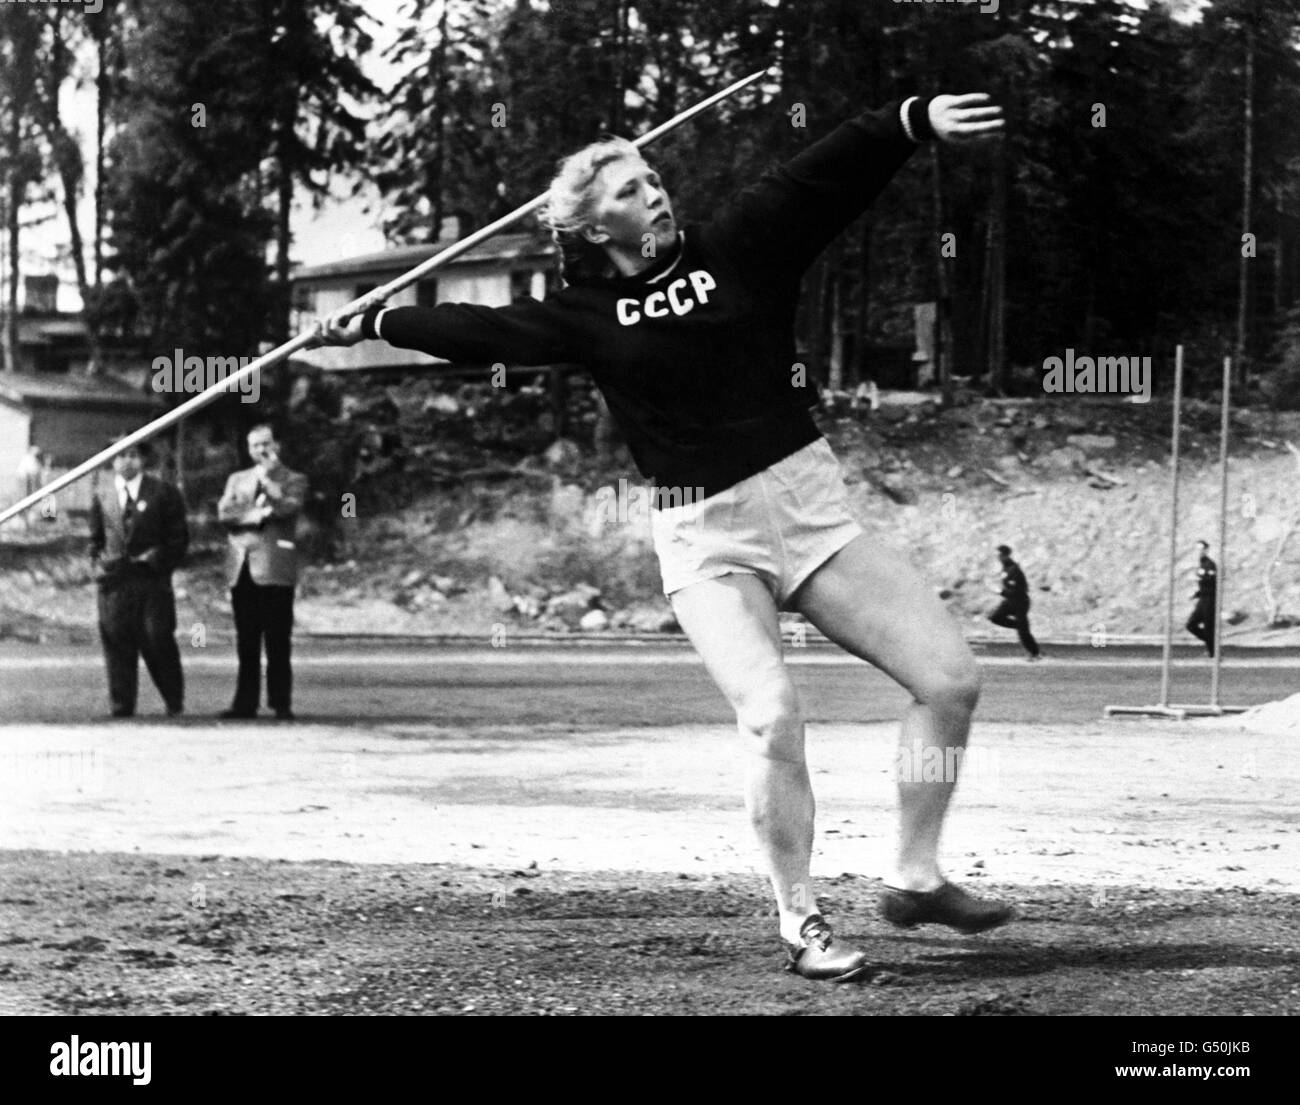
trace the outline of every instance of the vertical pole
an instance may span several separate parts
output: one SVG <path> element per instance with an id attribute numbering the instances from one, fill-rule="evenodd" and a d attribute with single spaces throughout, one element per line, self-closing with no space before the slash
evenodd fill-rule
<path id="1" fill-rule="evenodd" d="M 1212 661 L 1210 705 L 1215 707 L 1219 706 L 1219 693 L 1220 673 L 1223 647 L 1222 632 L 1222 612 L 1227 580 L 1227 559 L 1228 463 L 1230 397 L 1232 357 L 1224 357 L 1221 410 L 1220 473 L 1220 520 L 1218 550 L 1218 570 L 1216 584 L 1214 618 L 1213 626 L 1215 646 Z"/>
<path id="2" fill-rule="evenodd" d="M 1178 510 L 1178 480 L 1179 472 L 1181 408 L 1184 366 L 1184 348 L 1181 344 L 1176 347 L 1175 374 L 1172 417 L 1172 450 L 1170 513 L 1170 536 L 1168 564 L 1167 597 L 1159 705 L 1163 707 L 1169 705 L 1169 692 L 1172 638 L 1174 622 L 1174 597 L 1176 577 Z"/>

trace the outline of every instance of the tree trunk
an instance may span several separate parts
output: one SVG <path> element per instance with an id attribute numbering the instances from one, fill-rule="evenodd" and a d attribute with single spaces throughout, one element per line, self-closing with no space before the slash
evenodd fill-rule
<path id="1" fill-rule="evenodd" d="M 844 366 L 844 331 L 842 315 L 843 297 L 842 291 L 843 279 L 842 250 L 836 248 L 828 265 L 830 286 L 829 311 L 828 389 L 833 393 L 843 392 L 844 388 L 843 370 Z"/>
<path id="2" fill-rule="evenodd" d="M 294 178 L 289 150 L 293 142 L 297 113 L 296 89 L 294 96 L 285 95 L 276 121 L 277 178 L 276 248 L 275 269 L 276 298 L 273 318 L 269 320 L 271 333 L 278 345 L 288 339 L 291 305 L 289 292 L 291 235 L 291 220 Z"/>
<path id="3" fill-rule="evenodd" d="M 556 440 L 564 437 L 568 428 L 567 421 L 567 395 L 568 387 L 564 366 L 554 364 L 551 368 L 550 377 L 550 395 L 555 435 Z"/>
<path id="4" fill-rule="evenodd" d="M 443 201 L 443 171 L 446 160 L 444 148 L 446 132 L 445 119 L 447 92 L 447 17 L 449 4 L 444 2 L 439 19 L 435 88 L 435 119 L 434 152 L 426 173 L 426 194 L 430 202 L 432 224 L 430 240 L 437 241 L 441 236 L 444 210 Z M 465 233 L 469 228 L 461 227 L 461 234 Z"/>
<path id="5" fill-rule="evenodd" d="M 26 191 L 18 160 L 21 143 L 21 117 L 16 105 L 12 105 L 9 137 L 9 169 L 7 187 L 8 211 L 8 302 L 6 307 L 2 341 L 6 371 L 18 372 L 18 288 L 20 281 L 19 211 Z"/>
<path id="6" fill-rule="evenodd" d="M 609 131 L 614 134 L 621 134 L 623 126 L 624 96 L 627 73 L 628 0 L 618 0 L 616 5 L 615 48 L 614 78 L 609 111 Z"/>
<path id="7" fill-rule="evenodd" d="M 76 209 L 79 190 L 61 168 L 60 173 L 63 186 L 65 215 L 68 221 L 72 252 L 79 293 L 82 301 L 82 315 L 87 337 L 88 355 L 87 374 L 93 376 L 103 372 L 102 344 L 94 312 L 94 291 L 89 283 L 84 252 L 84 242 L 80 231 Z"/>
<path id="8" fill-rule="evenodd" d="M 854 375 L 850 385 L 855 388 L 863 382 L 863 367 L 871 330 L 871 260 L 875 221 L 869 209 L 863 221 L 859 244 L 858 269 L 857 307 L 855 321 L 856 342 L 852 366 Z"/>
<path id="9" fill-rule="evenodd" d="M 10 357 L 8 319 L 8 250 L 6 245 L 0 259 L 0 298 L 0 336 L 0 373 L 13 372 L 13 365 Z M 9 223 L 8 214 L 8 188 L 0 186 L 0 222 L 3 226 L 7 241 Z"/>
<path id="10" fill-rule="evenodd" d="M 82 307 L 83 324 L 86 331 L 89 357 L 87 375 L 98 375 L 102 370 L 102 350 L 93 310 L 94 294 L 89 283 L 82 236 L 77 215 L 77 207 L 84 175 L 84 164 L 78 143 L 62 124 L 59 101 L 60 90 L 69 73 L 71 58 L 62 37 L 62 13 L 56 8 L 52 27 L 53 39 L 49 61 L 50 76 L 45 86 L 45 102 L 39 109 L 62 188 L 64 213 L 68 224 L 72 258 Z"/>
<path id="11" fill-rule="evenodd" d="M 1282 190 L 1279 188 L 1274 190 L 1274 216 L 1276 229 L 1275 233 L 1273 257 L 1273 277 L 1272 316 L 1275 323 L 1280 321 L 1287 306 L 1286 272 L 1286 232 L 1287 220 L 1282 198 Z"/>
<path id="12" fill-rule="evenodd" d="M 108 102 L 111 94 L 107 68 L 107 56 L 110 48 L 107 33 L 98 38 L 97 49 L 96 101 L 96 134 L 93 253 L 94 282 L 97 289 L 102 285 L 103 263 L 104 197 L 105 190 L 104 181 L 106 161 L 105 155 Z"/>
<path id="13" fill-rule="evenodd" d="M 995 160 L 994 218 L 991 229 L 992 254 L 990 260 L 989 360 L 991 382 L 999 392 L 1005 392 L 1008 380 L 1005 341 L 1005 260 L 1007 192 L 1007 145 L 999 142 Z"/>

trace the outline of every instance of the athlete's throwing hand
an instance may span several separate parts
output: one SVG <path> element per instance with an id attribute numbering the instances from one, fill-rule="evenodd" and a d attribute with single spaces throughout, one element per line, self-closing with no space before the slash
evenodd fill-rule
<path id="1" fill-rule="evenodd" d="M 351 346 L 365 339 L 362 330 L 362 314 L 347 314 L 337 312 L 318 321 L 314 334 L 315 340 L 314 345 Z"/>
<path id="2" fill-rule="evenodd" d="M 959 95 L 937 95 L 930 101 L 928 112 L 929 121 L 937 138 L 945 142 L 960 144 L 1000 137 L 1005 130 L 1001 107 L 990 103 L 990 97 L 983 93 Z"/>

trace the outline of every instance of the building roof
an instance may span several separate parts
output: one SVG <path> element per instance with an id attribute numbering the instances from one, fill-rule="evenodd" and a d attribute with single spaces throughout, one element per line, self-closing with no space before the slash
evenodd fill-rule
<path id="1" fill-rule="evenodd" d="M 290 277 L 290 282 L 367 274 L 391 273 L 396 274 L 407 271 L 450 247 L 455 242 L 446 240 L 435 243 L 396 247 L 379 252 L 294 270 Z M 474 247 L 464 254 L 448 262 L 448 267 L 465 264 L 519 260 L 547 260 L 556 255 L 557 250 L 547 234 L 541 233 L 499 234 Z"/>
<path id="2" fill-rule="evenodd" d="M 19 345 L 47 345 L 57 341 L 86 343 L 87 332 L 83 316 L 79 313 L 59 313 L 38 314 L 25 313 L 18 315 Z"/>
<path id="3" fill-rule="evenodd" d="M 157 406 L 157 400 L 115 376 L 30 375 L 0 373 L 0 400 L 14 406 L 29 408 L 35 406 L 133 410 L 146 411 Z"/>

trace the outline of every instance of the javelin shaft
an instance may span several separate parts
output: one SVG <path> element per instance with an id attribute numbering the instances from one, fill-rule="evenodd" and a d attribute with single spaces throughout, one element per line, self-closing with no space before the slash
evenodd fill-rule
<path id="1" fill-rule="evenodd" d="M 111 445 L 40 489 L 0 512 L 0 524 L 16 516 L 110 461 L 117 455 L 154 436 L 213 402 L 223 394 L 233 393 L 242 379 L 278 364 L 300 350 L 314 345 L 314 331 L 309 330 L 252 361 L 241 369 L 175 408 Z M 490 224 L 458 241 L 390 282 L 367 293 L 340 309 L 340 313 L 359 314 L 419 280 L 428 273 L 448 263 L 542 206 L 547 198 L 543 193 Z M 687 109 L 633 141 L 639 149 L 762 78 L 768 70 L 760 70 L 738 81 Z"/>

